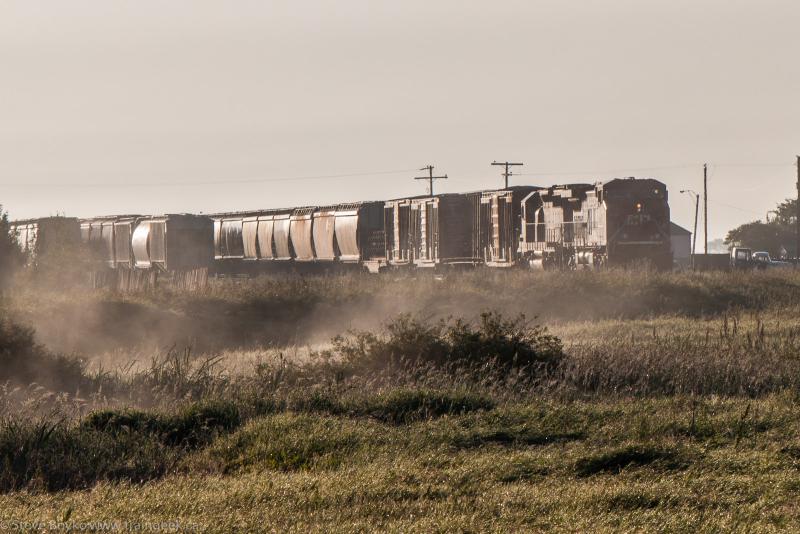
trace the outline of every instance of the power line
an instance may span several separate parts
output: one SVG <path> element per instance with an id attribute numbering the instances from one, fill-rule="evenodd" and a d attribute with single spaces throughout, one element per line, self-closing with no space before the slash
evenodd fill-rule
<path id="1" fill-rule="evenodd" d="M 793 167 L 793 164 L 775 163 L 713 163 L 709 165 L 720 167 Z"/>
<path id="2" fill-rule="evenodd" d="M 130 181 L 123 183 L 97 182 L 0 182 L 0 187 L 85 187 L 114 188 L 176 186 L 197 186 L 262 183 L 333 179 L 407 173 L 418 169 L 395 170 L 323 175 L 266 178 L 222 179 L 193 181 Z M 687 169 L 701 167 L 702 163 L 688 163 L 687 164 L 615 169 L 607 170 L 596 170 L 557 172 L 513 173 L 517 176 L 568 176 L 623 173 L 658 170 Z M 710 163 L 711 171 L 717 167 L 793 167 L 795 164 L 773 163 Z"/>
<path id="3" fill-rule="evenodd" d="M 733 209 L 743 212 L 758 215 L 762 213 L 756 211 L 724 203 L 714 200 L 709 200 L 710 203 L 717 205 L 722 206 Z"/>
<path id="4" fill-rule="evenodd" d="M 701 166 L 703 164 L 681 164 L 683 165 L 662 166 L 658 166 L 638 168 L 632 168 L 605 170 L 578 171 L 566 172 L 547 172 L 525 173 L 516 173 L 517 176 L 570 176 L 581 175 L 604 174 L 608 174 L 654 170 L 676 169 L 693 168 Z"/>
<path id="5" fill-rule="evenodd" d="M 76 182 L 70 183 L 48 182 L 4 183 L 0 183 L 0 187 L 86 187 L 111 188 L 177 186 L 227 185 L 228 184 L 245 184 L 279 182 L 333 179 L 407 173 L 417 169 L 403 169 L 405 170 L 381 171 L 328 175 L 269 178 L 235 179 L 231 180 L 211 180 L 190 182 L 186 181 L 174 182 L 165 181 L 153 182 L 140 182 L 132 180 L 125 183 L 93 182 Z"/>
<path id="6" fill-rule="evenodd" d="M 686 163 L 687 164 L 657 166 L 634 168 L 622 168 L 606 170 L 595 170 L 560 172 L 515 173 L 518 176 L 571 176 L 601 174 L 610 174 L 647 171 L 662 170 L 689 169 L 702 167 L 704 163 Z M 793 167 L 793 164 L 785 163 L 709 163 L 708 166 L 712 168 L 719 167 L 751 167 L 755 168 L 764 167 Z"/>

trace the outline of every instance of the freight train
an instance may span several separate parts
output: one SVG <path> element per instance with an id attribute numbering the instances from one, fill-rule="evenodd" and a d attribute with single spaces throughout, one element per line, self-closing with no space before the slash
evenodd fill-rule
<path id="1" fill-rule="evenodd" d="M 82 244 L 92 249 L 94 262 L 116 270 L 150 270 L 177 272 L 204 269 L 216 275 L 253 274 L 284 268 L 303 271 L 357 268 L 373 272 L 406 268 L 431 269 L 480 266 L 503 268 L 522 266 L 538 269 L 598 268 L 644 262 L 663 269 L 672 267 L 669 206 L 666 186 L 657 180 L 626 178 L 601 183 L 558 185 L 550 187 L 517 186 L 506 189 L 321 206 L 198 215 L 181 214 L 158 216 L 124 215 L 79 220 L 65 217 L 22 221 L 11 225 L 22 247 L 34 257 L 59 239 L 50 235 L 80 236 Z"/>

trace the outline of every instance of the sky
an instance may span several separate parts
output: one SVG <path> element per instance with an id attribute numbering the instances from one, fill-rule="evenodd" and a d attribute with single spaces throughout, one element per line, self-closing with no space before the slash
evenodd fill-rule
<path id="1" fill-rule="evenodd" d="M 494 159 L 524 162 L 511 184 L 549 185 L 629 176 L 658 178 L 668 185 L 674 222 L 692 229 L 695 203 L 681 188 L 702 192 L 702 163 L 709 163 L 709 239 L 723 237 L 732 226 L 764 217 L 780 201 L 796 194 L 795 156 L 800 152 L 800 5 L 797 1 L 677 0 L 542 1 L 406 0 L 207 1 L 203 0 L 0 0 L 0 202 L 13 219 L 60 214 L 75 216 L 129 213 L 214 212 L 391 198 L 424 193 L 427 183 L 413 180 L 428 163 L 449 179 L 435 182 L 436 193 L 498 188 L 503 182 Z"/>

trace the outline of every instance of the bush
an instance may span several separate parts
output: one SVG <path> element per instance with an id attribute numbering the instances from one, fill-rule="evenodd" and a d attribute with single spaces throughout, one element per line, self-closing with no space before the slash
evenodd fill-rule
<path id="1" fill-rule="evenodd" d="M 208 443 L 219 434 L 232 431 L 242 423 L 238 407 L 231 402 L 212 401 L 191 404 L 173 415 L 163 415 L 133 410 L 107 410 L 91 413 L 82 423 L 82 428 L 89 429 L 114 435 L 133 433 L 151 434 L 164 444 L 173 447 L 195 448 Z"/>
<path id="2" fill-rule="evenodd" d="M 82 361 L 51 353 L 35 342 L 34 330 L 0 317 L 0 382 L 9 381 L 13 383 L 26 386 L 35 382 L 51 390 L 66 391 L 74 391 L 88 385 L 92 381 L 85 373 L 85 367 Z"/>
<path id="3" fill-rule="evenodd" d="M 517 368 L 550 369 L 559 363 L 563 357 L 562 342 L 555 336 L 548 334 L 546 328 L 528 323 L 523 314 L 511 320 L 504 319 L 498 312 L 483 312 L 477 326 L 461 319 L 437 322 L 428 324 L 407 314 L 401 315 L 388 325 L 378 334 L 367 332 L 357 332 L 347 336 L 337 336 L 333 341 L 333 349 L 324 354 L 333 359 L 340 358 L 351 371 L 382 369 L 396 364 L 407 365 L 459 366 L 463 367 L 493 365 L 508 369 Z"/>
<path id="4" fill-rule="evenodd" d="M 137 432 L 106 433 L 82 426 L 74 427 L 63 421 L 37 421 L 7 420 L 0 423 L 0 491 L 11 491 L 26 488 L 52 491 L 88 487 L 100 480 L 126 480 L 134 482 L 146 481 L 163 475 L 176 461 L 177 451 L 166 447 L 152 434 Z"/>
<path id="5" fill-rule="evenodd" d="M 108 410 L 92 413 L 77 425 L 69 425 L 66 420 L 45 418 L 37 421 L 17 418 L 0 421 L 0 491 L 12 491 L 25 488 L 51 491 L 86 488 L 101 480 L 142 482 L 162 476 L 173 468 L 185 452 L 206 445 L 219 435 L 236 429 L 241 423 L 237 406 L 224 402 L 208 402 L 190 405 L 173 414 L 168 415 L 131 410 Z"/>

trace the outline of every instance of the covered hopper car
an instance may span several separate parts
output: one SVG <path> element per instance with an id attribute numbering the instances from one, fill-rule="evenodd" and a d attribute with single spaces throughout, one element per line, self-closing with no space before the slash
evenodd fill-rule
<path id="1" fill-rule="evenodd" d="M 29 265 L 34 265 L 49 255 L 56 261 L 70 261 L 76 259 L 72 257 L 80 242 L 80 224 L 77 218 L 56 216 L 36 219 L 19 220 L 11 223 L 10 229 L 21 251 L 27 255 Z"/>
<path id="2" fill-rule="evenodd" d="M 131 240 L 133 232 L 141 218 L 141 215 L 122 215 L 118 216 L 107 216 L 88 219 L 81 219 L 80 224 L 81 239 L 89 248 L 89 252 L 92 256 L 92 261 L 98 261 L 110 268 L 131 268 L 134 261 Z"/>
<path id="3" fill-rule="evenodd" d="M 135 267 L 141 269 L 156 269 L 177 272 L 208 268 L 212 266 L 214 259 L 213 221 L 210 217 L 186 214 L 172 214 L 168 215 L 145 217 L 140 219 L 132 235 L 131 241 Z"/>
<path id="4" fill-rule="evenodd" d="M 384 247 L 383 202 L 358 202 L 321 207 L 306 207 L 287 210 L 270 210 L 258 212 L 225 213 L 213 215 L 214 225 L 215 256 L 217 271 L 221 273 L 241 273 L 250 274 L 274 269 L 278 263 L 287 261 L 296 268 L 303 270 L 312 270 L 334 265 L 356 265 L 375 271 L 385 264 Z"/>

